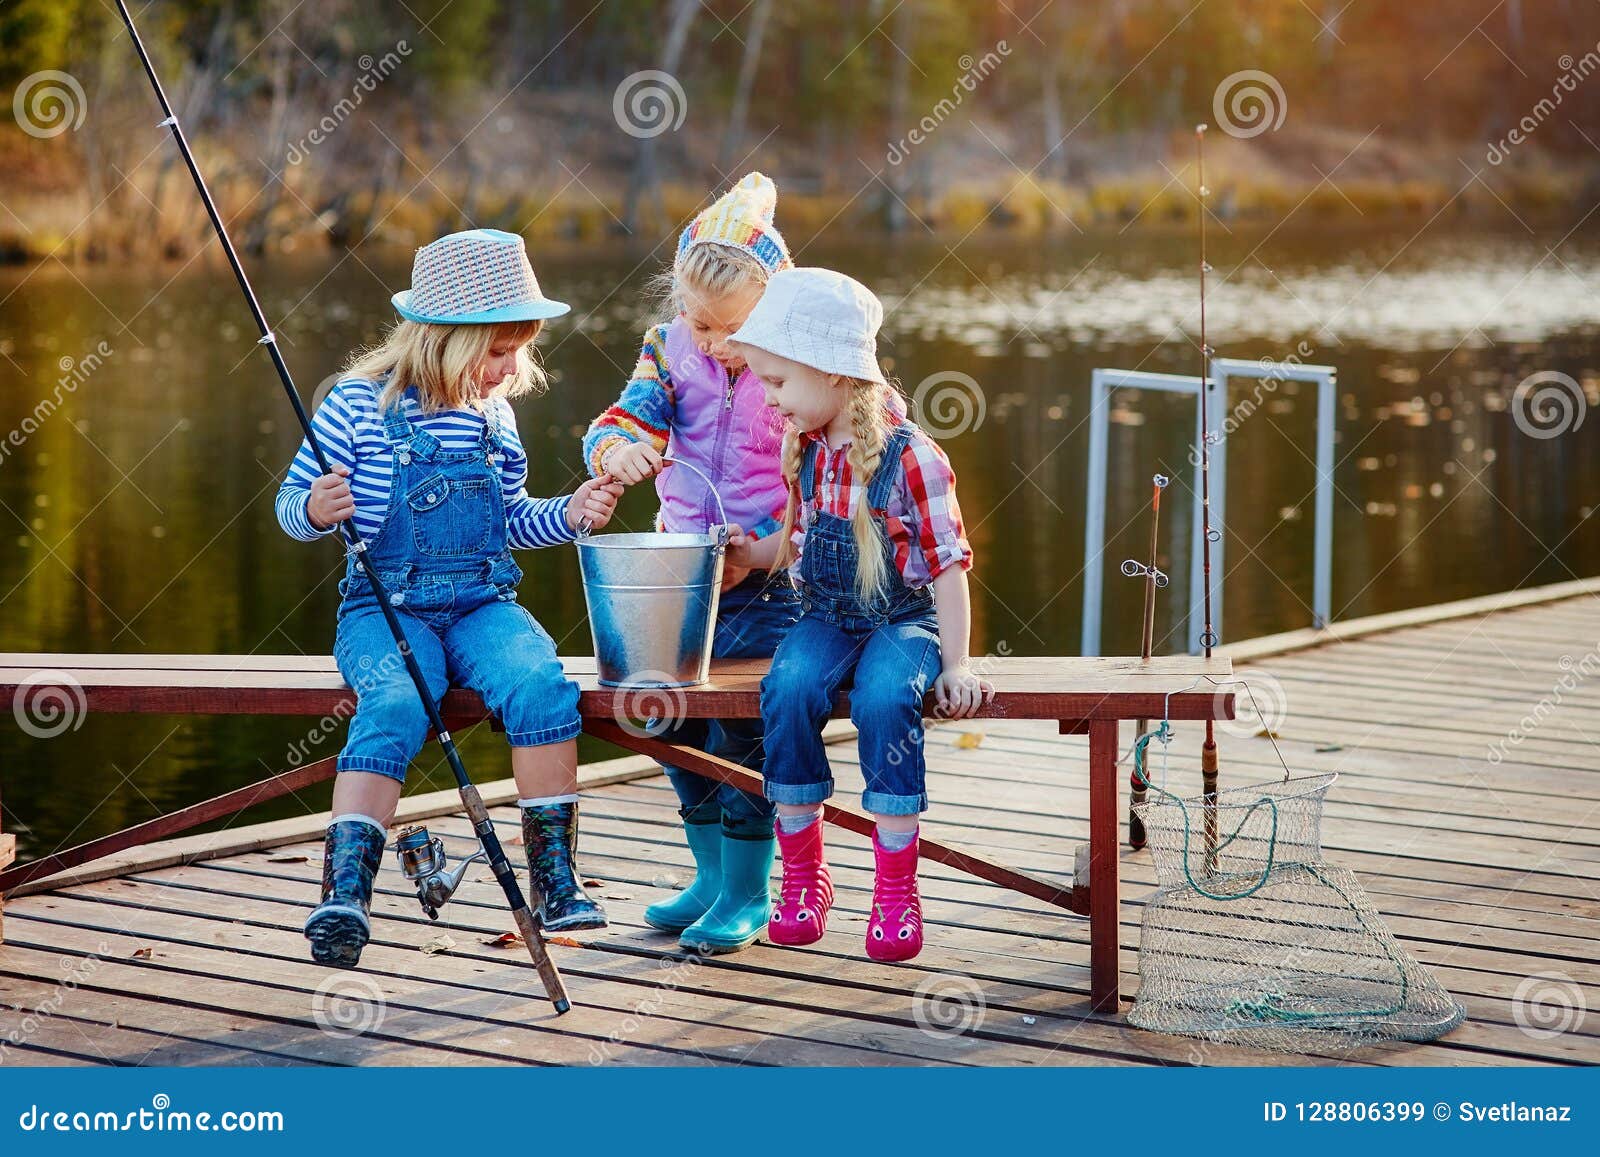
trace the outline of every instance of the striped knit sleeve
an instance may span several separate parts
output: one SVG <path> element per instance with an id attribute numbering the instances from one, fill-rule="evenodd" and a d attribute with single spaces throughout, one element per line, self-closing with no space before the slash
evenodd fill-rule
<path id="1" fill-rule="evenodd" d="M 337 526 L 322 530 L 313 525 L 307 512 L 311 485 L 321 474 L 308 439 L 303 439 L 275 498 L 275 512 L 283 531 L 297 540 L 311 542 L 335 531 Z M 342 465 L 354 472 L 356 465 L 357 426 L 359 416 L 344 382 L 340 383 L 326 398 L 313 417 L 312 428 L 330 464 Z"/>
<path id="2" fill-rule="evenodd" d="M 531 498 L 526 491 L 528 460 L 517 429 L 515 416 L 509 403 L 500 398 L 499 424 L 501 440 L 506 452 L 502 465 L 502 486 L 508 523 L 508 543 L 514 549 L 528 549 L 562 545 L 575 540 L 576 534 L 566 521 L 571 495 L 548 498 Z"/>
<path id="3" fill-rule="evenodd" d="M 583 441 L 583 455 L 591 476 L 599 476 L 605 454 L 621 443 L 644 442 L 665 453 L 674 418 L 676 402 L 665 351 L 668 326 L 657 326 L 646 332 L 636 369 L 617 402 L 605 410 L 590 426 Z"/>

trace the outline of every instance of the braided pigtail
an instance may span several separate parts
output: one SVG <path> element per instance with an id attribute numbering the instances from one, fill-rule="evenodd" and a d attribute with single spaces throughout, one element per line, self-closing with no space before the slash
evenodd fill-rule
<path id="1" fill-rule="evenodd" d="M 784 519 L 780 534 L 778 552 L 773 566 L 775 570 L 782 570 L 794 562 L 795 554 L 792 537 L 798 516 L 799 494 L 799 475 L 803 459 L 802 447 L 798 431 L 793 425 L 787 425 L 783 437 L 781 451 L 781 474 L 787 488 L 787 494 Z"/>
<path id="2" fill-rule="evenodd" d="M 858 556 L 856 580 L 858 594 L 866 601 L 873 601 L 880 595 L 885 585 L 889 563 L 876 528 L 876 520 L 867 500 L 867 492 L 881 465 L 886 436 L 883 388 L 879 383 L 865 380 L 850 380 L 851 394 L 848 404 L 851 422 L 852 440 L 847 454 L 853 484 L 860 487 L 861 497 L 850 517 Z"/>

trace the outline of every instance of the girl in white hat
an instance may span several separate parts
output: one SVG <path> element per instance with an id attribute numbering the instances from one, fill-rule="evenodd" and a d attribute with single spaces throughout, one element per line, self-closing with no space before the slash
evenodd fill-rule
<path id="1" fill-rule="evenodd" d="M 766 176 L 752 172 L 683 229 L 671 271 L 661 279 L 673 316 L 646 332 L 637 368 L 618 400 L 594 421 L 583 442 L 589 470 L 633 485 L 653 477 L 661 502 L 657 525 L 668 532 L 703 532 L 717 520 L 718 497 L 729 520 L 752 539 L 776 536 L 787 493 L 778 468 L 783 424 L 765 405 L 762 383 L 726 339 L 743 323 L 773 275 L 791 264 L 785 241 L 773 225 L 777 189 Z M 771 909 L 769 880 L 774 856 L 774 810 L 769 800 L 667 765 L 697 873 L 690 887 L 645 909 L 647 923 L 677 935 L 684 949 L 719 953 L 741 950 L 766 930 Z M 713 644 L 715 658 L 768 658 L 800 612 L 794 590 L 781 571 L 733 566 L 726 561 Z M 685 720 L 662 735 L 761 771 L 763 751 L 759 720 Z M 664 459 L 686 461 L 700 472 L 664 467 Z"/>
<path id="2" fill-rule="evenodd" d="M 474 689 L 504 726 L 520 801 L 535 904 L 547 931 L 604 927 L 606 915 L 583 891 L 573 861 L 577 824 L 576 751 L 578 687 L 565 676 L 550 636 L 515 598 L 520 571 L 510 550 L 570 543 L 583 519 L 602 527 L 611 516 L 622 487 L 605 476 L 583 483 L 572 496 L 533 498 L 526 493 L 527 460 L 508 398 L 541 390 L 545 382 L 530 350 L 545 321 L 569 311 L 540 292 L 521 237 L 492 229 L 447 235 L 416 252 L 411 288 L 392 299 L 402 319 L 375 349 L 356 355 L 315 415 L 313 426 L 334 472 L 320 477 L 309 443 L 303 442 L 275 501 L 279 521 L 290 536 L 312 542 L 352 518 L 437 701 L 452 684 Z M 338 757 L 321 901 L 304 925 L 314 961 L 354 968 L 367 941 L 373 881 L 409 764 L 424 742 L 428 718 L 364 572 L 352 554 L 342 583 L 334 652 L 340 671 L 359 697 L 345 746 Z"/>
<path id="3" fill-rule="evenodd" d="M 729 558 L 739 564 L 787 566 L 801 591 L 802 617 L 781 642 L 761 691 L 766 741 L 765 794 L 777 807 L 784 882 L 768 931 L 773 943 L 804 946 L 822 938 L 833 895 L 822 837 L 821 807 L 834 788 L 821 733 L 839 689 L 853 685 L 850 696 L 866 787 L 862 805 L 875 816 L 875 885 L 865 944 L 869 957 L 883 961 L 909 960 L 923 947 L 922 920 L 917 880 L 918 816 L 928 807 L 922 741 L 924 696 L 931 689 L 943 716 L 974 715 L 994 691 L 969 668 L 970 603 L 967 577 L 973 556 L 964 536 L 951 465 L 935 441 L 906 417 L 906 406 L 880 370 L 875 345 L 883 307 L 871 292 L 848 276 L 822 269 L 791 269 L 774 275 L 757 307 L 730 340 L 764 382 L 767 403 L 787 420 L 781 468 L 789 492 L 782 532 L 769 541 L 730 538 Z"/>

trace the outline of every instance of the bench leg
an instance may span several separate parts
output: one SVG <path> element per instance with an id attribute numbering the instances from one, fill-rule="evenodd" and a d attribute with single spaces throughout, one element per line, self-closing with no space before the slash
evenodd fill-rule
<path id="1" fill-rule="evenodd" d="M 1118 722 L 1114 720 L 1094 720 L 1089 723 L 1090 773 L 1089 778 L 1090 861 L 1090 940 L 1091 1004 L 1094 1011 L 1114 1013 L 1120 1012 L 1119 919 L 1120 914 L 1117 768 Z"/>

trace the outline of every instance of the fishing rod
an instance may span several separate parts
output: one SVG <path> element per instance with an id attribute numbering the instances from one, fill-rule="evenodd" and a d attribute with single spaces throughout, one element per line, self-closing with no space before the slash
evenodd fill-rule
<path id="1" fill-rule="evenodd" d="M 1213 624 L 1211 581 L 1211 543 L 1221 535 L 1211 526 L 1210 483 L 1210 441 L 1209 417 L 1210 397 L 1217 385 L 1209 376 L 1211 351 L 1207 343 L 1206 316 L 1206 276 L 1210 269 L 1206 255 L 1206 199 L 1209 193 L 1204 174 L 1204 141 L 1207 125 L 1203 123 L 1196 126 L 1197 187 L 1200 260 L 1199 264 L 1200 342 L 1201 365 L 1199 399 L 1202 502 L 1202 530 L 1203 627 L 1200 639 L 1205 659 L 1210 660 L 1217 639 Z M 1215 804 L 1218 778 L 1218 757 L 1214 721 L 1207 717 L 1201 756 L 1206 844 L 1205 865 L 1208 873 L 1216 871 L 1217 819 Z"/>
<path id="2" fill-rule="evenodd" d="M 493 873 L 506 895 L 512 915 L 545 989 L 558 1014 L 567 1012 L 571 1007 L 564 985 L 499 841 L 477 788 L 469 779 L 453 739 L 445 725 L 387 593 L 367 553 L 367 545 L 354 529 L 353 519 L 339 524 L 350 556 L 356 558 L 365 573 L 455 779 L 470 820 Z M 118 8 L 166 118 L 157 127 L 169 127 L 260 332 L 259 344 L 267 350 L 308 444 L 323 476 L 332 472 L 273 334 L 193 155 L 188 142 L 124 0 L 117 0 Z"/>
<path id="3" fill-rule="evenodd" d="M 1169 577 L 1157 567 L 1160 499 L 1162 490 L 1169 484 L 1169 478 L 1157 472 L 1152 479 L 1151 520 L 1149 559 L 1147 565 L 1132 559 L 1124 560 L 1120 571 L 1129 578 L 1144 577 L 1145 586 L 1141 644 L 1141 660 L 1147 662 L 1152 658 L 1156 590 L 1169 585 Z M 1129 844 L 1135 850 L 1143 848 L 1148 843 L 1145 828 L 1135 809 L 1145 802 L 1147 782 L 1136 765 L 1130 777 Z M 1148 732 L 1149 720 L 1142 718 L 1136 721 L 1136 741 Z"/>

